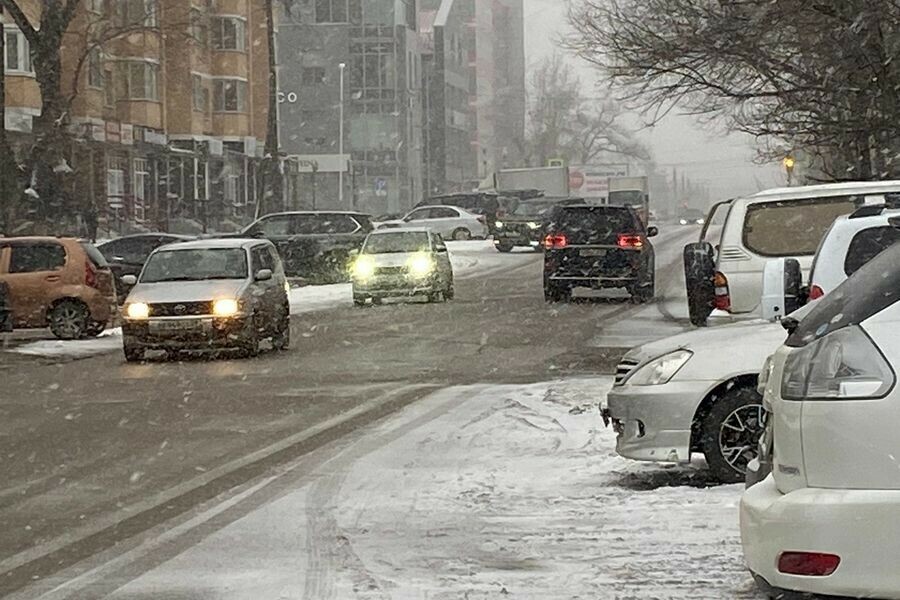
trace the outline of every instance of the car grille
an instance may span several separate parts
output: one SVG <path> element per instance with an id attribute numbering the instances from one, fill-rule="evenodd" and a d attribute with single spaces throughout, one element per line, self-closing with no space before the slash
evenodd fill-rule
<path id="1" fill-rule="evenodd" d="M 407 272 L 406 267 L 400 266 L 396 267 L 379 267 L 375 270 L 377 275 L 394 276 L 403 275 Z"/>
<path id="2" fill-rule="evenodd" d="M 206 301 L 201 302 L 163 303 L 150 304 L 150 317 L 173 317 L 194 316 L 207 315 L 212 314 L 212 302 Z"/>
<path id="3" fill-rule="evenodd" d="M 635 369 L 640 363 L 639 361 L 625 358 L 617 366 L 615 378 L 615 385 L 622 385 L 627 378 Z"/>

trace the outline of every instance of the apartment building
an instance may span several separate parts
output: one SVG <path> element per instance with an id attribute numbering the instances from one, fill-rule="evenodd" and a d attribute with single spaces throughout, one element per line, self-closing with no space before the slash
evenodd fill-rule
<path id="1" fill-rule="evenodd" d="M 418 45 L 416 0 L 319 0 L 292 3 L 279 18 L 278 54 L 280 65 L 280 134 L 283 152 L 297 161 L 303 174 L 302 202 L 309 207 L 336 209 L 357 209 L 376 214 L 402 211 L 421 199 L 423 192 L 423 122 L 422 65 Z"/>
<path id="2" fill-rule="evenodd" d="M 68 122 L 72 138 L 71 159 L 73 193 L 93 209 L 101 234 L 158 229 L 192 232 L 236 228 L 254 216 L 257 204 L 257 180 L 267 124 L 269 59 L 265 10 L 260 0 L 84 0 L 64 40 L 62 53 L 63 89 L 74 91 Z M 6 90 L 6 130 L 17 153 L 27 152 L 31 139 L 33 118 L 40 114 L 41 100 L 27 41 L 8 15 L 1 15 L 6 42 L 3 59 Z M 39 23 L 39 0 L 20 2 L 32 23 Z"/>

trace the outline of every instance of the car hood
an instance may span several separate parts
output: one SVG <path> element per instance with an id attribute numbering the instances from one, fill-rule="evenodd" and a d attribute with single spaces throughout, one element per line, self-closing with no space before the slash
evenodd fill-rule
<path id="1" fill-rule="evenodd" d="M 758 319 L 751 321 L 713 327 L 699 328 L 636 347 L 627 353 L 626 358 L 643 362 L 680 349 L 688 349 L 696 354 L 705 353 L 724 355 L 734 355 L 737 347 L 760 344 L 766 345 L 771 338 L 783 342 L 787 335 L 780 323 Z"/>
<path id="2" fill-rule="evenodd" d="M 129 294 L 127 302 L 141 302 L 149 304 L 160 303 L 199 302 L 222 298 L 237 298 L 247 284 L 246 280 L 214 280 L 210 281 L 204 281 L 145 283 L 138 283 Z"/>
<path id="3" fill-rule="evenodd" d="M 381 254 L 373 255 L 369 254 L 365 255 L 367 258 L 371 258 L 376 266 L 381 267 L 396 267 L 405 266 L 413 256 L 420 253 L 391 253 L 389 254 Z"/>

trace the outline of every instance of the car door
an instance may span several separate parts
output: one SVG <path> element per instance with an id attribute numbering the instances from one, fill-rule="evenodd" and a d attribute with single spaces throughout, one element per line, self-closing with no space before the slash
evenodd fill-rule
<path id="1" fill-rule="evenodd" d="M 410 212 L 403 220 L 406 225 L 412 227 L 431 227 L 432 223 L 430 215 L 432 210 L 436 207 L 421 207 Z"/>
<path id="2" fill-rule="evenodd" d="M 9 244 L 7 270 L 3 276 L 9 287 L 9 301 L 16 327 L 25 328 L 45 327 L 48 310 L 53 301 L 61 296 L 63 287 L 67 284 L 65 273 L 67 254 L 65 248 L 60 244 L 48 241 L 37 242 L 14 242 Z"/>
<path id="3" fill-rule="evenodd" d="M 433 207 L 429 216 L 430 229 L 446 237 L 451 237 L 453 232 L 461 227 L 465 226 L 458 210 L 451 207 L 442 206 L 438 207 Z"/>
<path id="4" fill-rule="evenodd" d="M 295 237 L 297 233 L 297 220 L 294 215 L 286 214 L 263 217 L 244 232 L 248 237 L 263 238 L 269 240 L 274 244 L 285 265 L 285 267 L 290 274 L 292 269 L 299 270 L 297 254 L 299 250 L 295 246 Z"/>
<path id="5" fill-rule="evenodd" d="M 444 284 L 450 283 L 453 279 L 452 272 L 452 265 L 447 247 L 442 237 L 439 233 L 432 233 L 432 246 L 435 258 L 441 278 Z"/>
<path id="6" fill-rule="evenodd" d="M 273 331 L 280 315 L 281 301 L 283 290 L 283 283 L 279 284 L 275 272 L 275 264 L 266 246 L 256 246 L 251 249 L 251 274 L 254 279 L 254 294 L 257 299 L 257 309 L 265 328 Z M 256 281 L 256 274 L 263 270 L 268 270 L 272 271 L 272 277 L 267 280 L 261 281 Z"/>

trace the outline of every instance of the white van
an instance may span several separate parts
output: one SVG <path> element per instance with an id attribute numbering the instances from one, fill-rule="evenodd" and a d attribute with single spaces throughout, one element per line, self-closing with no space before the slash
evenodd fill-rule
<path id="1" fill-rule="evenodd" d="M 718 241 L 710 237 L 709 226 L 703 230 L 700 242 L 685 247 L 685 274 L 691 320 L 696 325 L 706 324 L 711 314 L 714 320 L 728 320 L 742 316 L 758 316 L 762 289 L 762 275 L 767 261 L 778 258 L 796 258 L 800 263 L 804 278 L 808 277 L 816 251 L 825 233 L 838 217 L 851 213 L 864 202 L 900 192 L 900 181 L 858 182 L 772 189 L 744 198 L 736 199 L 714 206 L 707 220 L 707 224 L 722 223 Z"/>

